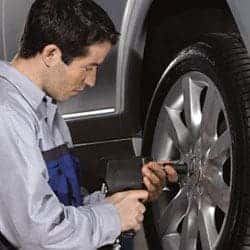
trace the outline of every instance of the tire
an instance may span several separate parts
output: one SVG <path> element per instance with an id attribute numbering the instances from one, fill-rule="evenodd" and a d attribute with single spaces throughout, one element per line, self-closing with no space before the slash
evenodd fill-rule
<path id="1" fill-rule="evenodd" d="M 188 174 L 179 178 L 179 185 L 172 186 L 160 196 L 159 200 L 149 205 L 145 217 L 144 228 L 149 250 L 227 250 L 245 250 L 250 249 L 250 166 L 250 105 L 250 61 L 247 52 L 240 39 L 235 34 L 209 34 L 201 37 L 182 50 L 164 72 L 157 86 L 148 112 L 144 132 L 143 155 L 151 155 L 156 160 L 164 160 L 169 159 L 180 160 L 188 165 Z"/>

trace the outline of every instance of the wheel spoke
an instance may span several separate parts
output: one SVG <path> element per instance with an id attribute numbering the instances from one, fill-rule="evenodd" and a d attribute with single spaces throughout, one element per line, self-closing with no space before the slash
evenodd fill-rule
<path id="1" fill-rule="evenodd" d="M 217 134 L 217 127 L 220 111 L 222 110 L 221 106 L 220 99 L 216 90 L 211 88 L 208 88 L 206 96 L 202 113 L 201 135 L 203 138 L 203 143 L 208 144 L 212 141 L 213 141 Z"/>
<path id="2" fill-rule="evenodd" d="M 230 155 L 230 151 L 228 150 L 224 151 L 223 153 L 221 153 L 219 157 L 215 158 L 210 161 L 210 164 L 215 166 L 216 167 L 221 171 L 223 171 L 223 167 L 227 159 L 229 159 Z"/>
<path id="3" fill-rule="evenodd" d="M 197 138 L 200 128 L 202 115 L 201 112 L 201 107 L 200 98 L 201 92 L 203 88 L 199 86 L 193 81 L 191 77 L 184 77 L 182 81 L 182 85 L 184 96 L 184 106 L 185 118 L 187 126 L 192 135 L 196 138 Z"/>
<path id="4" fill-rule="evenodd" d="M 161 241 L 162 247 L 165 250 L 179 250 L 180 241 L 180 237 L 179 233 L 174 233 L 172 234 L 164 235 Z"/>
<path id="5" fill-rule="evenodd" d="M 222 211 L 226 213 L 228 211 L 230 199 L 230 187 L 224 182 L 222 172 L 221 170 L 214 166 L 214 167 L 211 166 L 207 172 L 205 177 L 203 181 L 204 186 L 212 201 L 214 205 L 219 207 Z"/>
<path id="6" fill-rule="evenodd" d="M 189 140 L 190 140 L 189 132 L 187 128 L 182 121 L 180 116 L 181 112 L 180 110 L 173 109 L 167 106 L 165 106 L 165 113 L 164 120 L 163 122 L 165 126 L 165 130 L 168 134 L 172 140 L 177 149 L 181 152 L 184 153 L 188 151 L 190 144 Z"/>
<path id="7" fill-rule="evenodd" d="M 198 208 L 196 200 L 192 199 L 190 202 L 190 205 L 188 213 L 183 222 L 182 229 L 180 244 L 180 250 L 192 250 L 196 249 L 197 240 L 198 234 Z"/>
<path id="8" fill-rule="evenodd" d="M 201 207 L 199 211 L 198 221 L 199 226 L 200 238 L 201 238 L 202 250 L 212 250 L 218 236 L 218 235 L 215 224 L 215 207 L 211 206 L 207 201 L 206 203 L 205 198 L 201 203 Z"/>
<path id="9" fill-rule="evenodd" d="M 155 131 L 153 143 L 152 148 L 152 155 L 154 159 L 160 160 L 164 160 L 168 158 L 171 154 L 174 144 L 172 139 L 170 140 L 169 136 L 166 132 L 167 128 L 166 130 L 165 117 L 164 120 L 158 120 L 157 126 Z"/>
<path id="10" fill-rule="evenodd" d="M 159 230 L 161 235 L 167 235 L 172 234 L 177 232 L 177 230 L 178 226 L 184 217 L 187 211 L 188 207 L 188 203 L 187 190 L 184 188 L 179 191 L 179 192 L 176 196 L 169 204 L 165 209 L 159 219 Z"/>
<path id="11" fill-rule="evenodd" d="M 224 157 L 225 159 L 225 154 L 227 151 L 228 153 L 231 146 L 231 139 L 229 130 L 227 129 L 215 142 L 212 146 L 211 150 L 209 154 L 209 159 L 218 159 L 223 158 L 221 159 L 222 161 Z"/>

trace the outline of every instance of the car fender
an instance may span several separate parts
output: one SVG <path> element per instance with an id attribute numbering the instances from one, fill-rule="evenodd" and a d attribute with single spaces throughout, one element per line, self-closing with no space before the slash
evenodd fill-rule
<path id="1" fill-rule="evenodd" d="M 235 19 L 235 21 L 241 34 L 243 40 L 248 50 L 249 53 L 250 51 L 250 17 L 249 13 L 250 5 L 250 1 L 248 0 L 227 0 L 229 6 Z"/>
<path id="2" fill-rule="evenodd" d="M 117 85 L 118 89 L 117 90 L 118 95 L 117 96 L 117 107 L 121 112 L 125 110 L 124 92 L 126 95 L 126 87 L 130 85 L 132 80 L 135 84 L 139 84 L 139 80 L 137 77 L 139 76 L 139 72 L 131 71 L 131 66 L 136 62 L 136 67 L 134 69 L 139 71 L 142 64 L 146 37 L 146 29 L 144 29 L 145 19 L 151 4 L 154 0 L 128 0 L 127 3 L 122 22 L 120 31 L 121 35 L 118 50 L 116 82 L 120 84 Z"/>

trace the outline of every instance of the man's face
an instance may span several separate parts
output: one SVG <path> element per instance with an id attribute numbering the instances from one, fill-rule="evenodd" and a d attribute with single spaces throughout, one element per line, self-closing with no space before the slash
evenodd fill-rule
<path id="1" fill-rule="evenodd" d="M 48 75 L 48 81 L 45 81 L 43 88 L 45 92 L 53 98 L 58 101 L 66 101 L 71 97 L 77 95 L 87 87 L 92 87 L 95 85 L 98 66 L 102 63 L 106 56 L 109 52 L 111 48 L 111 44 L 108 42 L 101 43 L 89 46 L 89 51 L 87 55 L 83 57 L 78 57 L 73 60 L 68 66 L 62 60 L 51 69 Z"/>

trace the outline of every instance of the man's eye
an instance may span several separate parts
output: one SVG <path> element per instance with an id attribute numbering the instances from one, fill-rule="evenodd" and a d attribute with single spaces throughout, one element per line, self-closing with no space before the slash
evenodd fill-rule
<path id="1" fill-rule="evenodd" d="M 85 70 L 88 71 L 93 71 L 94 69 L 94 67 L 85 67 Z"/>
<path id="2" fill-rule="evenodd" d="M 99 67 L 100 66 L 95 65 L 97 66 L 86 66 L 82 67 L 83 70 L 87 72 L 96 71 L 98 71 Z"/>

